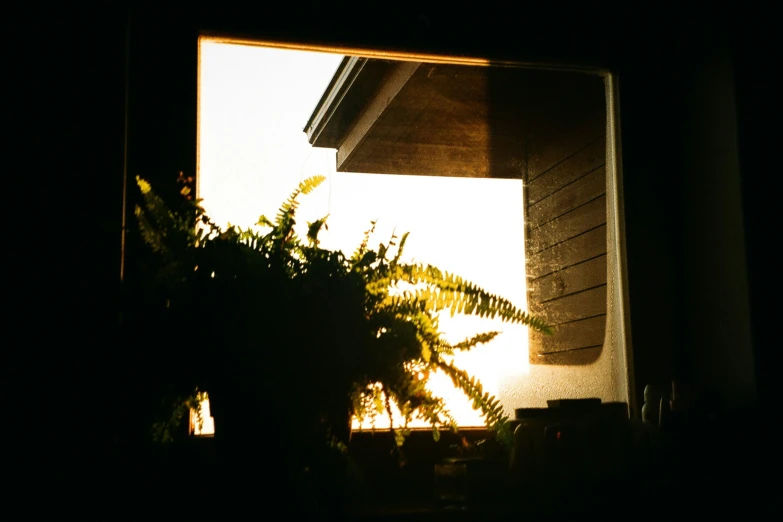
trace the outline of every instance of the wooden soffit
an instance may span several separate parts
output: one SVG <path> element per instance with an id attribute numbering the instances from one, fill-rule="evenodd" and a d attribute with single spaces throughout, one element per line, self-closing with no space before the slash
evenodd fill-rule
<path id="1" fill-rule="evenodd" d="M 337 170 L 345 172 L 487 177 L 490 166 L 489 155 L 491 147 L 489 129 L 486 67 L 355 58 L 351 57 L 343 61 L 304 129 L 312 146 L 337 148 Z"/>

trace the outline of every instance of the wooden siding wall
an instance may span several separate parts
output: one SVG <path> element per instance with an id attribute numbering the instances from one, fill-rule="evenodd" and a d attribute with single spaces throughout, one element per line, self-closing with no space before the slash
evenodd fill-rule
<path id="1" fill-rule="evenodd" d="M 526 247 L 528 287 L 528 307 L 531 313 L 542 317 L 556 328 L 552 337 L 530 332 L 530 361 L 534 364 L 579 365 L 594 362 L 602 351 L 606 331 L 607 288 L 605 96 L 602 77 L 553 73 L 536 87 L 550 94 L 544 98 L 537 97 L 535 88 L 531 93 L 530 123 L 527 140 L 526 203 Z"/>
<path id="2" fill-rule="evenodd" d="M 529 357 L 533 364 L 579 365 L 593 363 L 600 355 L 604 342 L 607 306 L 607 275 L 605 135 L 606 131 L 605 89 L 602 76 L 580 73 L 509 67 L 480 68 L 461 65 L 406 64 L 406 73 L 399 76 L 399 65 L 386 76 L 387 86 L 396 85 L 393 96 L 384 88 L 366 97 L 367 106 L 357 121 L 347 127 L 338 152 L 338 170 L 345 171 L 522 179 L 524 183 L 526 234 L 526 272 L 529 310 L 556 328 L 552 337 L 531 333 Z"/>

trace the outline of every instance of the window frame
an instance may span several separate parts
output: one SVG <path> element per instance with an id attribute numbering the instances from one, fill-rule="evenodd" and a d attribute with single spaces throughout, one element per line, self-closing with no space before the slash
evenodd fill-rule
<path id="1" fill-rule="evenodd" d="M 197 45 L 199 36 L 225 36 L 229 34 L 242 34 L 242 39 L 251 39 L 255 42 L 264 41 L 275 44 L 300 48 L 308 45 L 307 41 L 313 41 L 306 37 L 285 37 L 277 39 L 270 39 L 264 31 L 255 34 L 227 29 L 216 30 L 212 29 L 203 29 L 204 25 L 196 23 L 190 24 L 186 23 L 168 40 L 176 51 L 172 54 L 189 57 L 183 61 L 187 64 L 181 69 L 190 70 L 191 74 L 184 74 L 185 78 L 197 79 L 198 69 L 198 52 Z M 186 87 L 182 81 L 168 92 L 188 93 L 184 98 L 184 103 L 172 112 L 183 114 L 189 114 L 193 117 L 187 117 L 183 137 L 178 138 L 175 148 L 180 152 L 191 150 L 192 154 L 180 154 L 175 158 L 171 158 L 176 154 L 169 154 L 168 163 L 177 165 L 177 170 L 190 170 L 196 173 L 196 166 L 198 146 L 197 140 L 196 99 L 195 81 L 190 83 L 191 87 Z M 411 52 L 410 48 L 406 49 L 398 48 L 394 50 L 388 47 L 384 50 L 384 45 L 372 45 L 358 48 L 384 56 L 395 55 L 404 55 Z M 173 169 L 163 167 L 148 177 L 154 182 L 156 178 L 160 180 L 160 185 L 165 184 L 165 180 Z M 578 65 L 580 60 L 573 60 L 574 65 L 569 66 L 568 70 L 595 70 L 595 66 Z M 616 101 L 616 78 L 608 74 L 611 83 L 609 99 Z M 133 159 L 129 161 L 130 166 L 138 166 L 147 163 L 140 160 L 146 154 L 135 154 Z M 437 59 L 449 54 L 442 52 L 431 54 L 421 54 L 413 56 Z M 527 62 L 542 67 L 548 67 L 548 61 L 544 60 L 527 60 Z M 333 50 L 341 50 L 349 53 L 357 49 L 356 47 L 333 46 Z M 636 394 L 631 391 L 629 397 L 631 411 L 635 411 L 635 400 Z M 474 52 L 473 56 L 482 55 L 486 56 L 496 54 L 487 50 Z M 628 385 L 633 391 L 633 372 L 629 372 Z M 508 64 L 510 60 L 499 58 L 493 64 Z M 627 334 L 628 347 L 626 351 L 630 358 L 631 354 L 630 335 Z M 481 59 L 467 57 L 464 61 L 472 63 Z M 526 60 L 514 60 L 515 64 L 523 64 Z M 618 172 L 619 176 L 619 150 L 617 150 Z M 146 157 L 153 156 L 161 151 L 155 151 Z M 588 64 L 598 62 L 587 59 Z M 624 289 L 626 296 L 625 303 L 627 303 L 627 290 Z M 607 109 L 614 111 L 614 105 Z M 603 59 L 599 59 L 598 63 L 604 63 Z M 231 36 L 232 41 L 238 39 Z M 132 168 L 128 171 L 140 170 Z M 633 362 L 629 361 L 629 369 Z M 133 207 L 127 204 L 128 209 Z M 303 43 L 292 43 L 294 41 Z M 182 159 L 184 157 L 192 160 Z"/>

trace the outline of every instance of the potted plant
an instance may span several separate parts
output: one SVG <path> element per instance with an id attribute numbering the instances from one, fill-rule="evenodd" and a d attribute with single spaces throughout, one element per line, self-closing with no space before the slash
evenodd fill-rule
<path id="1" fill-rule="evenodd" d="M 140 234 L 158 260 L 154 285 L 160 321 L 173 341 L 187 345 L 190 364 L 179 382 L 209 392 L 218 439 L 231 440 L 234 447 L 256 446 L 283 456 L 291 475 L 314 469 L 331 447 L 344 450 L 350 435 L 350 419 L 391 414 L 395 406 L 405 422 L 392 428 L 398 448 L 408 435 L 407 423 L 416 416 L 428 420 L 437 439 L 441 428 L 458 429 L 442 398 L 435 396 L 426 386 L 433 372 L 445 372 L 482 412 L 488 425 L 502 441 L 511 441 L 507 420 L 499 401 L 483 389 L 479 381 L 451 363 L 452 354 L 491 341 L 499 332 L 483 332 L 454 345 L 446 342 L 438 326 L 438 314 L 445 312 L 491 317 L 526 325 L 549 334 L 549 327 L 500 296 L 494 295 L 470 282 L 429 265 L 401 262 L 408 233 L 370 248 L 375 223 L 366 232 L 360 245 L 351 255 L 321 247 L 318 238 L 326 217 L 309 224 L 303 238 L 295 230 L 299 195 L 307 195 L 326 179 L 320 175 L 302 181 L 280 208 L 274 220 L 261 215 L 255 227 L 217 227 L 192 195 L 192 180 L 181 178 L 183 200 L 180 208 L 170 209 L 145 180 L 137 179 L 143 203 L 135 208 Z M 181 413 L 183 401 L 193 404 L 193 395 L 172 406 Z"/>

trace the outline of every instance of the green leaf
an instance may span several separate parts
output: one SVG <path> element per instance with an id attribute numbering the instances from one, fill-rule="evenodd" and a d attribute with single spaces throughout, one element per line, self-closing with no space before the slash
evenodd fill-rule
<path id="1" fill-rule="evenodd" d="M 421 349 L 421 355 L 425 362 L 430 362 L 432 356 L 432 352 L 428 345 L 425 343 L 423 343 Z"/>
<path id="2" fill-rule="evenodd" d="M 261 215 L 256 223 L 257 226 L 261 226 L 274 227 L 274 225 L 265 215 Z"/>

